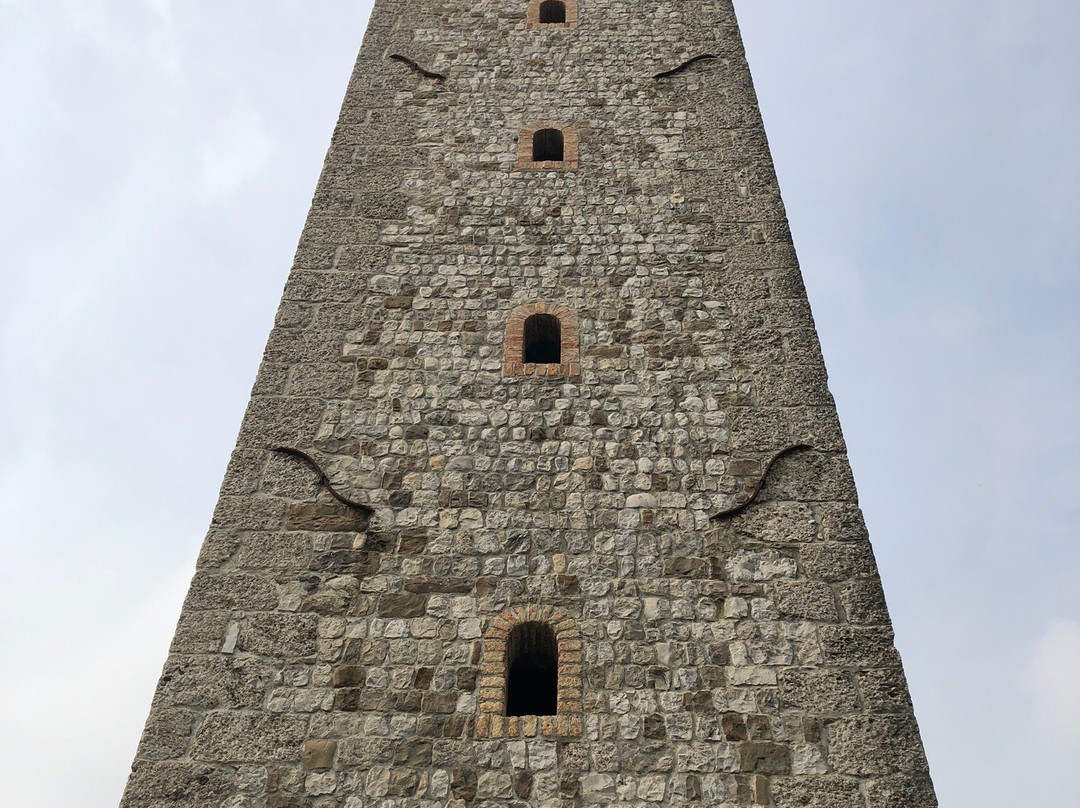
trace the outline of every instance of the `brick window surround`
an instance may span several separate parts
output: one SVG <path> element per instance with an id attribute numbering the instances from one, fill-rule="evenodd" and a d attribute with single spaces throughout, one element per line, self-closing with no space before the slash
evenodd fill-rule
<path id="1" fill-rule="evenodd" d="M 561 29 L 576 28 L 578 24 L 578 0 L 562 0 L 565 8 L 565 21 L 560 23 L 540 23 L 540 7 L 545 0 L 530 0 L 527 6 L 526 15 L 526 27 L 531 29 L 538 28 L 557 28 Z"/>
<path id="2" fill-rule="evenodd" d="M 579 165 L 578 133 L 570 126 L 551 121 L 541 122 L 523 129 L 519 134 L 517 152 L 517 169 L 535 169 L 558 170 L 576 169 Z M 533 161 L 533 137 L 536 132 L 545 129 L 555 129 L 561 132 L 563 136 L 563 161 Z"/>
<path id="3" fill-rule="evenodd" d="M 482 738 L 547 737 L 576 737 L 581 735 L 583 726 L 583 692 L 582 641 L 574 619 L 563 610 L 534 604 L 509 608 L 491 622 L 483 640 L 476 735 Z M 558 681 L 557 714 L 544 716 L 506 716 L 506 692 L 508 668 L 508 641 L 513 627 L 530 621 L 547 624 L 555 634 L 558 652 Z"/>
<path id="4" fill-rule="evenodd" d="M 520 306 L 514 309 L 507 321 L 505 330 L 503 376 L 575 376 L 580 374 L 580 347 L 579 322 L 576 313 L 566 307 L 551 303 L 538 302 Z M 559 364 L 527 363 L 523 361 L 525 321 L 534 314 L 549 314 L 559 319 L 561 351 Z"/>

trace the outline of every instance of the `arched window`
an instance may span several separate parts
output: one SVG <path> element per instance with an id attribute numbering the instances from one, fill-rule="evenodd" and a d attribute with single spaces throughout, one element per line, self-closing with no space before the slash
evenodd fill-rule
<path id="1" fill-rule="evenodd" d="M 566 5 L 560 0 L 544 0 L 540 3 L 539 10 L 539 17 L 538 22 L 542 24 L 561 24 L 566 23 Z"/>
<path id="2" fill-rule="evenodd" d="M 526 15 L 526 27 L 533 29 L 541 28 L 554 29 L 569 29 L 576 28 L 578 23 L 578 0 L 528 0 Z"/>
<path id="3" fill-rule="evenodd" d="M 557 129 L 549 128 L 536 131 L 533 136 L 532 162 L 541 162 L 545 161 L 562 162 L 564 158 L 564 142 L 563 133 Z"/>
<path id="4" fill-rule="evenodd" d="M 556 122 L 549 121 L 537 123 L 522 130 L 518 138 L 517 168 L 522 169 L 563 170 L 578 168 L 578 134 L 572 126 Z"/>
<path id="5" fill-rule="evenodd" d="M 558 699 L 558 649 L 555 634 L 549 625 L 539 622 L 527 622 L 516 625 L 510 632 L 507 651 L 506 716 L 556 715 Z"/>
<path id="6" fill-rule="evenodd" d="M 512 311 L 507 320 L 504 342 L 504 355 L 503 370 L 504 376 L 542 376 L 546 377 L 575 376 L 580 374 L 580 328 L 577 313 L 565 306 L 544 302 L 520 305 Z"/>
<path id="7" fill-rule="evenodd" d="M 475 729 L 476 736 L 482 738 L 579 737 L 583 730 L 583 657 L 582 640 L 574 619 L 565 611 L 548 606 L 531 604 L 509 608 L 491 622 L 484 634 Z"/>
<path id="8" fill-rule="evenodd" d="M 561 360 L 561 329 L 559 320 L 556 316 L 549 314 L 533 314 L 525 320 L 523 331 L 523 361 L 527 363 L 548 364 L 559 364 Z"/>

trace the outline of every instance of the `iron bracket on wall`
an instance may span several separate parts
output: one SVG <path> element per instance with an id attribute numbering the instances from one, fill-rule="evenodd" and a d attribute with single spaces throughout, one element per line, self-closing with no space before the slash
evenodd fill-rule
<path id="1" fill-rule="evenodd" d="M 418 63 L 406 56 L 394 53 L 389 55 L 389 59 L 400 62 L 406 65 L 416 72 L 426 77 L 440 81 L 445 81 L 446 75 L 424 69 Z"/>
<path id="2" fill-rule="evenodd" d="M 715 54 L 701 54 L 691 58 L 674 68 L 654 75 L 653 78 L 656 80 L 672 76 L 685 70 L 698 61 L 707 60 L 712 60 L 718 58 Z"/>
<path id="3" fill-rule="evenodd" d="M 311 456 L 300 450 L 289 447 L 273 447 L 272 451 L 298 459 L 310 466 L 319 475 L 319 481 L 336 500 L 347 506 L 370 516 L 375 512 L 370 506 L 350 500 L 341 494 L 334 488 L 325 472 Z"/>
<path id="4" fill-rule="evenodd" d="M 709 517 L 713 520 L 729 518 L 738 514 L 747 508 L 756 500 L 762 489 L 774 464 L 783 457 L 798 451 L 813 449 L 811 445 L 804 444 L 797 444 L 784 449 L 779 452 L 767 463 L 763 472 L 750 496 L 740 504 Z"/>

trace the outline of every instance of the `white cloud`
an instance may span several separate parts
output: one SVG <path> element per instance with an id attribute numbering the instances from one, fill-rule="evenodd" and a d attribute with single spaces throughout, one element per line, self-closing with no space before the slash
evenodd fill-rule
<path id="1" fill-rule="evenodd" d="M 1063 620 L 1053 623 L 1036 643 L 1033 656 L 1026 671 L 1028 688 L 1035 702 L 1037 709 L 1046 722 L 1072 742 L 1080 745 L 1080 622 Z"/>
<path id="2" fill-rule="evenodd" d="M 265 129 L 261 119 L 256 113 L 250 111 L 235 114 L 227 121 L 213 140 L 203 144 L 199 151 L 200 169 L 200 196 L 204 202 L 221 201 L 231 196 L 245 184 L 259 175 L 267 163 L 273 151 L 273 142 Z"/>

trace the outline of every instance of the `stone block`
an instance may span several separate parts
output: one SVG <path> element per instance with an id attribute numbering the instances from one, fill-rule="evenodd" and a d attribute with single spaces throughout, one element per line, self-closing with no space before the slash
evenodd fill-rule
<path id="1" fill-rule="evenodd" d="M 787 668 L 779 672 L 777 677 L 780 703 L 783 708 L 802 710 L 814 715 L 840 715 L 857 711 L 860 707 L 858 691 L 852 674 L 839 670 L 808 668 Z"/>
<path id="2" fill-rule="evenodd" d="M 179 808 L 203 808 L 207 805 L 221 803 L 234 792 L 236 776 L 235 769 L 190 762 L 177 763 L 167 762 L 136 761 L 119 808 L 159 808 L 164 805 L 175 806 Z"/>
<path id="3" fill-rule="evenodd" d="M 771 790 L 776 808 L 865 808 L 857 779 L 846 778 L 827 775 L 813 775 L 797 777 L 777 777 L 772 779 Z"/>
<path id="4" fill-rule="evenodd" d="M 909 717 L 877 716 L 858 716 L 839 720 L 828 725 L 828 762 L 836 773 L 857 776 L 879 776 L 899 772 L 925 772 L 926 764 L 914 719 Z"/>
<path id="5" fill-rule="evenodd" d="M 286 529 L 292 531 L 339 532 L 365 532 L 370 524 L 370 517 L 367 513 L 335 501 L 331 503 L 298 503 L 290 506 L 286 515 Z"/>
<path id="6" fill-rule="evenodd" d="M 838 587 L 839 600 L 846 615 L 848 622 L 860 625 L 890 625 L 889 615 L 880 581 L 874 577 L 847 582 Z"/>
<path id="7" fill-rule="evenodd" d="M 852 578 L 860 578 L 876 576 L 877 570 L 870 544 L 866 542 L 852 542 L 850 543 L 831 543 L 806 545 L 800 548 L 799 555 L 801 569 L 808 578 L 829 582 L 845 581 Z"/>
<path id="8" fill-rule="evenodd" d="M 191 752 L 193 760 L 220 763 L 255 763 L 299 761 L 307 725 L 306 719 L 298 716 L 264 713 L 212 712 L 205 717 L 197 732 Z"/>
<path id="9" fill-rule="evenodd" d="M 890 628 L 845 626 L 823 626 L 820 630 L 821 641 L 826 661 L 839 666 L 861 668 L 900 667 L 899 657 L 893 644 L 893 636 Z"/>
<path id="10" fill-rule="evenodd" d="M 317 646 L 316 637 L 318 617 L 312 614 L 293 614 L 262 613 L 250 615 L 241 624 L 238 648 L 248 653 L 266 657 L 278 658 L 290 660 L 310 658 L 314 656 Z"/>
<path id="11" fill-rule="evenodd" d="M 786 745 L 764 741 L 747 741 L 739 744 L 739 755 L 740 767 L 743 772 L 751 772 L 765 775 L 784 774 L 790 773 L 791 767 L 791 749 Z"/>
<path id="12" fill-rule="evenodd" d="M 870 781 L 865 785 L 866 801 L 866 808 L 919 808 L 938 805 L 932 782 L 926 771 L 909 774 L 899 774 Z"/>
<path id="13" fill-rule="evenodd" d="M 838 618 L 834 592 L 828 585 L 822 582 L 806 581 L 778 582 L 773 589 L 773 599 L 781 617 L 820 621 L 835 622 Z"/>
<path id="14" fill-rule="evenodd" d="M 301 757 L 304 768 L 310 771 L 328 770 L 333 768 L 338 745 L 337 740 L 319 739 L 310 739 L 305 741 L 302 750 Z"/>
<path id="15" fill-rule="evenodd" d="M 380 617 L 397 618 L 409 618 L 422 616 L 426 613 L 427 599 L 426 595 L 411 593 L 391 594 L 383 595 L 379 598 L 377 612 Z"/>

